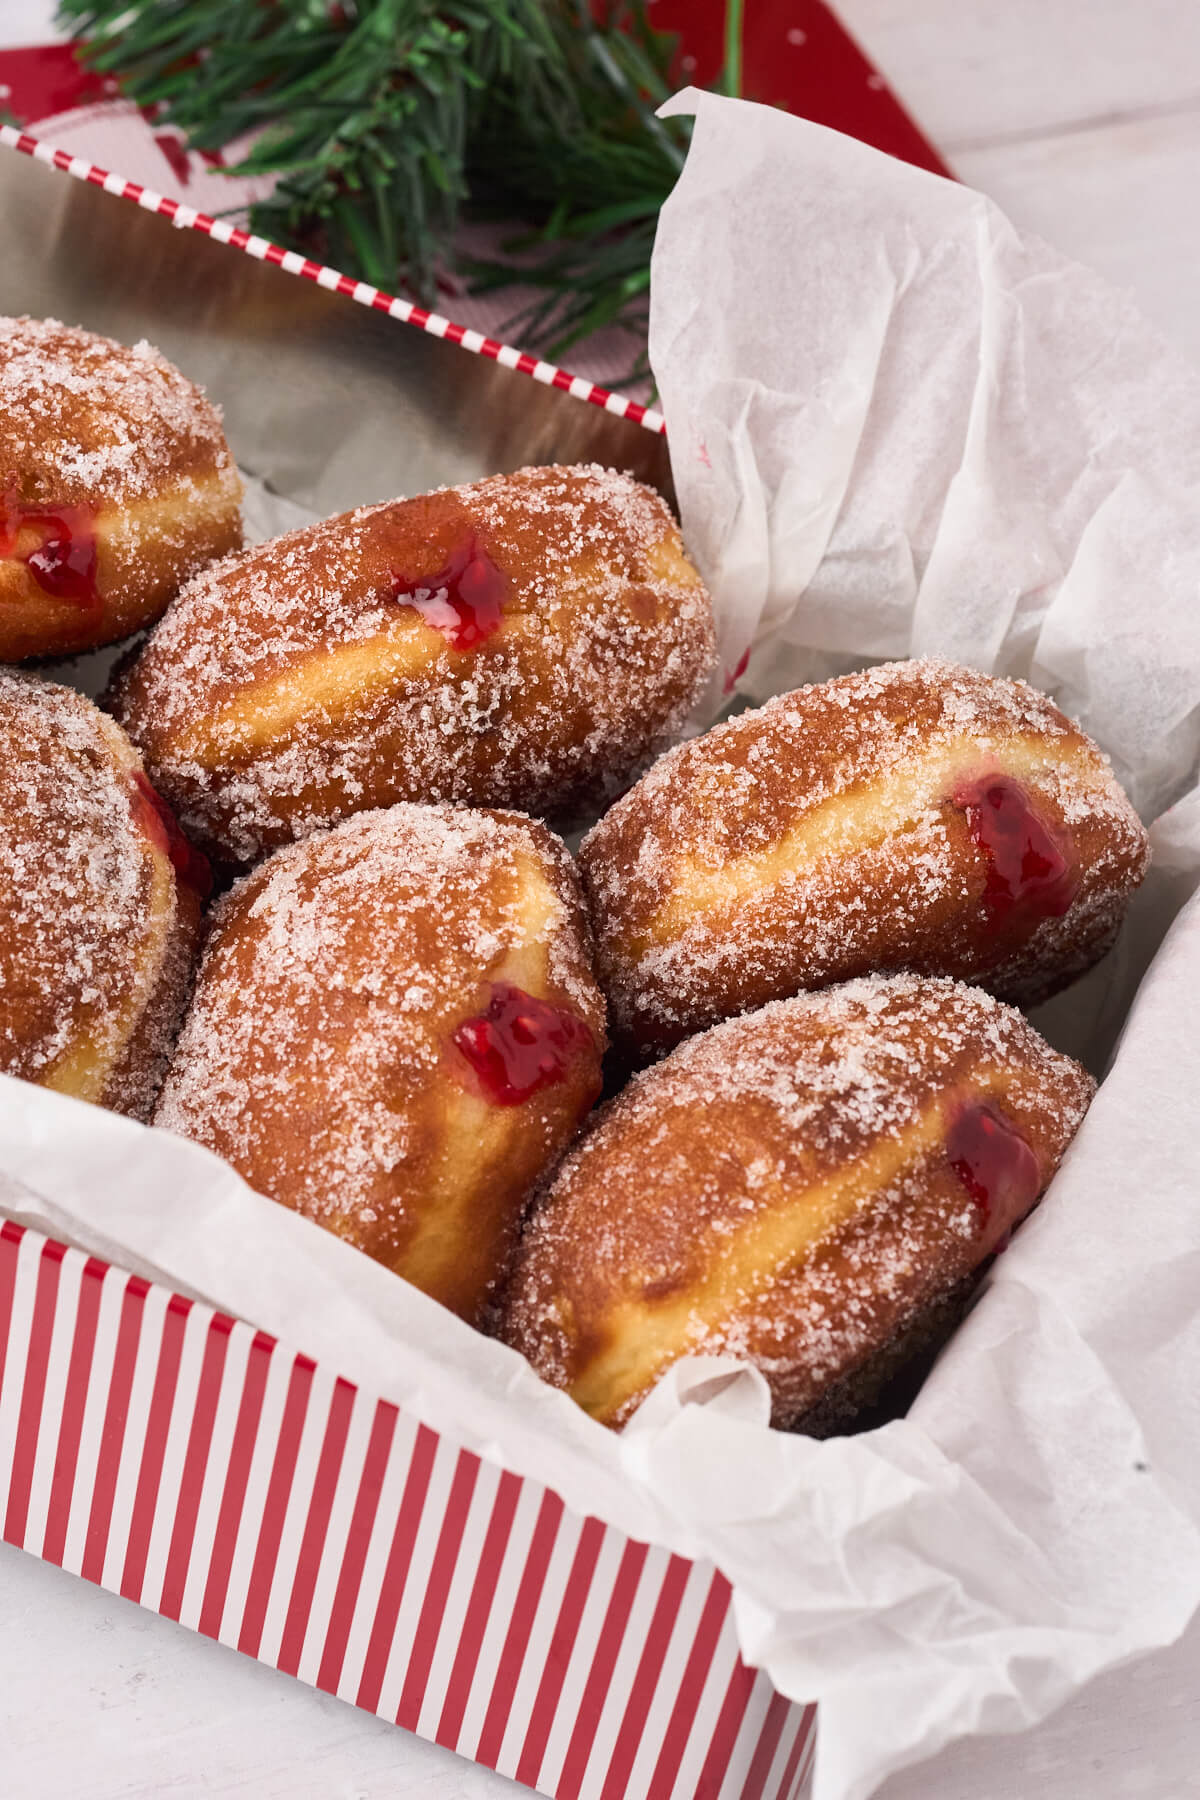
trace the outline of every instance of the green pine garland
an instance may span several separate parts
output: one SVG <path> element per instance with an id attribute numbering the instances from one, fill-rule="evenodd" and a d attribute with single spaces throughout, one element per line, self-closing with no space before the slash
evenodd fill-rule
<path id="1" fill-rule="evenodd" d="M 499 258 L 467 265 L 476 288 L 499 288 L 515 278 L 540 290 L 536 304 L 510 325 L 555 357 L 596 328 L 618 322 L 644 343 L 649 261 L 657 215 L 683 163 L 689 122 L 653 116 L 670 89 L 668 70 L 673 44 L 649 24 L 640 0 L 348 0 L 61 0 L 60 17 L 81 39 L 92 67 L 119 78 L 125 94 L 180 128 L 196 149 L 219 150 L 247 132 L 262 134 L 234 173 L 277 175 L 275 193 L 252 209 L 253 229 L 385 288 L 404 287 L 432 305 L 439 271 L 455 267 L 454 236 L 461 215 L 522 223 Z M 730 71 L 735 70 L 742 7 L 730 5 Z"/>

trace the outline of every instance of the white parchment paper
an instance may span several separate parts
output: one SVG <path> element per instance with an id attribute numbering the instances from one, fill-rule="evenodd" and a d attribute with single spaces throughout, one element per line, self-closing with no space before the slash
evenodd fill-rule
<path id="1" fill-rule="evenodd" d="M 1147 817 L 1174 803 L 1153 829 L 1157 861 L 1116 956 L 1043 1014 L 1044 1029 L 1099 1068 L 1125 1027 L 1106 1081 L 1040 1213 L 1019 1235 L 906 1420 L 857 1439 L 817 1443 L 768 1431 L 762 1381 L 713 1361 L 674 1370 L 620 1439 L 596 1426 L 523 1364 L 345 1245 L 255 1194 L 207 1151 L 61 1097 L 0 1078 L 0 1208 L 237 1312 L 502 1464 L 555 1486 L 570 1506 L 719 1565 L 732 1580 L 742 1646 L 787 1695 L 822 1703 L 816 1800 L 864 1800 L 885 1776 L 970 1731 L 1014 1731 L 1044 1715 L 1097 1671 L 1177 1636 L 1200 1603 L 1200 902 L 1192 898 L 1200 865 L 1200 380 L 1099 280 L 1019 236 L 981 197 L 768 109 L 688 94 L 673 104 L 699 110 L 695 143 L 655 247 L 651 351 L 666 411 L 686 535 L 715 592 L 727 675 L 754 646 L 740 687 L 755 698 L 866 660 L 932 650 L 1035 679 L 1108 748 Z"/>
<path id="2" fill-rule="evenodd" d="M 717 595 L 725 687 L 752 648 L 738 688 L 756 699 L 866 660 L 934 651 L 1035 681 L 1098 737 L 1147 819 L 1177 801 L 1153 830 L 1157 861 L 1117 955 L 1039 1017 L 1044 1030 L 1101 1072 L 1142 981 L 1116 1060 L 1044 1207 L 997 1266 L 988 1291 L 904 1422 L 842 1446 L 798 1444 L 655 1397 L 659 1423 L 642 1447 L 647 1480 L 700 1535 L 718 1531 L 746 1648 L 787 1692 L 821 1699 L 817 1800 L 860 1800 L 887 1774 L 967 1732 L 1016 1730 L 1043 1716 L 1099 1669 L 1177 1635 L 1200 1598 L 1200 909 L 1193 892 L 1200 854 L 1200 380 L 1100 278 L 1020 236 L 984 197 L 779 112 L 689 92 L 671 106 L 698 115 L 689 163 L 663 217 L 655 250 L 651 353 L 668 424 L 686 538 Z"/>

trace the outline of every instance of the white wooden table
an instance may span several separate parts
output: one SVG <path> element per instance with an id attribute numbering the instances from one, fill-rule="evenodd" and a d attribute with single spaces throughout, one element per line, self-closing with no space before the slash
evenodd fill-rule
<path id="1" fill-rule="evenodd" d="M 1200 7 L 1192 0 L 859 0 L 834 0 L 838 10 L 957 174 L 995 199 L 1019 227 L 1037 231 L 1064 251 L 1136 293 L 1141 307 L 1166 335 L 1200 362 Z"/>
<path id="2" fill-rule="evenodd" d="M 1015 219 L 1136 292 L 1144 309 L 1178 345 L 1200 360 L 1200 2 L 1191 0 L 840 0 L 840 11 L 961 177 L 991 194 Z M 0 1546 L 0 1800 L 164 1800 L 209 1795 L 295 1800 L 479 1800 L 517 1791 L 497 1777 L 4 1546 Z M 884 1800 L 1185 1800 L 1200 1793 L 1200 1633 L 1199 1628 L 1176 1650 L 1104 1679 L 1047 1725 L 1021 1739 L 965 1745 L 887 1787 Z M 45 41 L 49 0 L 0 0 L 0 42 Z"/>

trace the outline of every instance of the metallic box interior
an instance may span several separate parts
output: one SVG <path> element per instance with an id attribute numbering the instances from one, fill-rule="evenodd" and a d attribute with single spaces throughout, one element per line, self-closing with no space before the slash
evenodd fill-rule
<path id="1" fill-rule="evenodd" d="M 534 463 L 596 461 L 629 470 L 671 496 L 666 442 L 659 434 L 226 246 L 14 152 L 0 148 L 0 313 L 51 316 L 130 342 L 147 337 L 224 408 L 227 435 L 241 468 L 319 515 Z"/>

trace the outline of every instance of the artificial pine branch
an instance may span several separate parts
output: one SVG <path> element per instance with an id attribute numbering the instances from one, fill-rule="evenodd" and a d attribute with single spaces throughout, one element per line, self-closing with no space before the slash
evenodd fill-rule
<path id="1" fill-rule="evenodd" d="M 658 210 L 674 182 L 686 151 L 688 122 L 656 119 L 654 110 L 669 92 L 670 41 L 652 29 L 641 0 L 345 0 L 61 0 L 60 16 L 85 43 L 91 65 L 119 78 L 125 94 L 181 129 L 195 148 L 215 151 L 248 134 L 259 134 L 232 173 L 275 173 L 276 191 L 252 209 L 253 228 L 383 287 L 407 286 L 428 304 L 434 300 L 437 274 L 455 267 L 454 234 L 462 214 L 521 222 L 525 228 L 496 260 L 470 265 L 476 284 L 492 288 L 517 279 L 544 295 L 523 316 L 527 335 L 554 355 L 598 326 L 620 322 L 643 338 L 649 257 Z M 740 3 L 730 8 L 740 35 Z"/>

